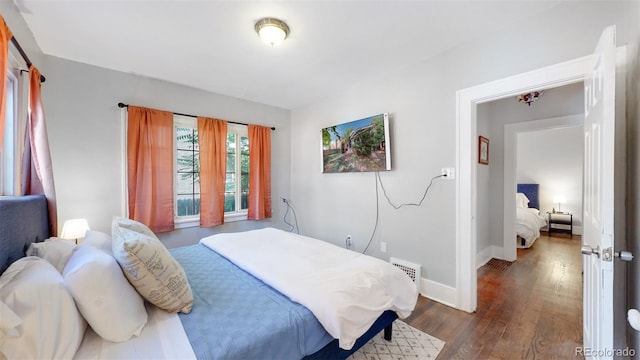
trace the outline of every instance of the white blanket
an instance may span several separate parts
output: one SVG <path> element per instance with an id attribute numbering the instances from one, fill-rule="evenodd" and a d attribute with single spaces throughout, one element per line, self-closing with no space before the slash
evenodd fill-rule
<path id="1" fill-rule="evenodd" d="M 365 333 L 379 316 L 386 310 L 394 310 L 400 318 L 408 317 L 415 307 L 417 299 L 417 288 L 406 273 L 394 266 L 379 259 L 341 248 L 323 241 L 271 228 L 237 233 L 228 233 L 213 235 L 199 241 L 219 253 L 240 267 L 284 294 L 292 300 L 305 306 L 313 313 L 329 334 L 338 339 L 340 347 L 347 350 L 352 348 L 356 339 Z"/>
<path id="2" fill-rule="evenodd" d="M 544 227 L 547 223 L 544 217 L 539 214 L 539 210 L 534 208 L 517 208 L 517 212 L 516 231 L 518 235 L 526 240 L 524 247 L 530 247 L 533 243 L 540 235 L 540 228 Z M 519 243 L 518 245 L 522 247 Z"/>

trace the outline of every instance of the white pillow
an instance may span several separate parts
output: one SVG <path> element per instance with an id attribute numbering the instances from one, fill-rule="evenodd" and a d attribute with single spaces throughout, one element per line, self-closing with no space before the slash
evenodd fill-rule
<path id="1" fill-rule="evenodd" d="M 517 193 L 516 196 L 516 207 L 519 208 L 528 208 L 528 205 L 530 201 L 524 193 Z"/>
<path id="2" fill-rule="evenodd" d="M 82 244 L 87 244 L 103 250 L 108 253 L 112 255 L 112 240 L 111 236 L 102 232 L 92 230 L 88 230 L 85 235 L 84 240 Z"/>
<path id="3" fill-rule="evenodd" d="M 86 327 L 86 323 L 77 309 L 73 299 L 65 287 L 62 275 L 46 260 L 36 257 L 25 257 L 14 262 L 0 277 L 0 300 L 23 323 L 8 330 L 0 341 L 0 348 L 5 356 L 9 359 L 71 359 L 75 354 L 83 338 Z M 2 322 L 4 327 L 5 318 Z"/>
<path id="4" fill-rule="evenodd" d="M 113 252 L 114 256 L 120 265 L 127 278 L 140 294 L 151 303 L 169 312 L 177 312 L 190 313 L 193 303 L 193 294 L 184 270 L 150 229 L 143 224 L 130 219 L 114 218 L 112 225 Z"/>
<path id="5" fill-rule="evenodd" d="M 93 330 L 104 339 L 113 342 L 122 342 L 140 334 L 147 321 L 147 314 L 143 300 L 123 275 L 122 271 L 115 259 L 109 253 L 88 244 L 83 244 L 76 248 L 64 269 L 63 276 L 67 288 L 75 300 L 80 311 Z"/>
<path id="6" fill-rule="evenodd" d="M 69 240 L 54 237 L 48 239 L 43 242 L 31 243 L 26 252 L 26 256 L 34 256 L 42 258 L 51 263 L 61 274 L 74 249 L 77 245 Z"/>

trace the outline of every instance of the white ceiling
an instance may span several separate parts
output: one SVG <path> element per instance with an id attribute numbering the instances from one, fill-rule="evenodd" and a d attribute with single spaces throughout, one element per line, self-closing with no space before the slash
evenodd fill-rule
<path id="1" fill-rule="evenodd" d="M 531 15 L 554 6 L 559 2 L 521 1 L 339 1 L 202 1 L 178 0 L 168 1 L 14 0 L 45 54 L 111 69 L 137 74 L 287 109 L 303 106 L 366 78 L 415 64 L 462 43 L 486 36 Z M 264 17 L 276 17 L 285 21 L 291 29 L 290 37 L 281 45 L 273 48 L 261 41 L 254 30 L 254 23 Z"/>

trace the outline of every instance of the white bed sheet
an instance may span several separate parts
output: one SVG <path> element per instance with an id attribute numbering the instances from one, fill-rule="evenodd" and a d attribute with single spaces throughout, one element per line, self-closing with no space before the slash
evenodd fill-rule
<path id="1" fill-rule="evenodd" d="M 401 319 L 409 316 L 414 309 L 417 299 L 417 287 L 403 271 L 385 261 L 342 248 L 323 241 L 271 228 L 245 232 L 218 234 L 202 239 L 201 243 L 211 248 L 291 299 L 307 307 L 316 317 L 330 335 L 339 340 L 340 347 L 344 349 L 352 349 L 356 339 L 366 332 L 377 318 L 384 310 L 394 310 Z"/>
<path id="2" fill-rule="evenodd" d="M 525 239 L 525 243 L 524 247 L 519 241 L 517 246 L 527 248 L 531 246 L 540 235 L 540 228 L 541 228 L 547 225 L 546 219 L 540 215 L 539 210 L 534 208 L 517 208 L 517 212 L 516 231 L 519 236 Z"/>
<path id="3" fill-rule="evenodd" d="M 88 327 L 81 345 L 75 356 L 75 359 L 180 359 L 188 360 L 196 358 L 178 315 L 174 313 L 169 313 L 147 303 L 146 309 L 148 314 L 148 321 L 140 335 L 125 342 L 115 343 L 104 340 Z"/>

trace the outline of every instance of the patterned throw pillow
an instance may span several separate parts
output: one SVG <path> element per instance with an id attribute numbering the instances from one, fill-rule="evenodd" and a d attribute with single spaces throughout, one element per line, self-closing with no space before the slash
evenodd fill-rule
<path id="1" fill-rule="evenodd" d="M 177 312 L 190 313 L 193 303 L 193 294 L 183 268 L 172 256 L 151 230 L 143 224 L 133 220 L 115 217 L 112 223 L 112 245 L 113 255 L 120 265 L 125 275 L 141 296 L 156 306 L 169 312 Z"/>

